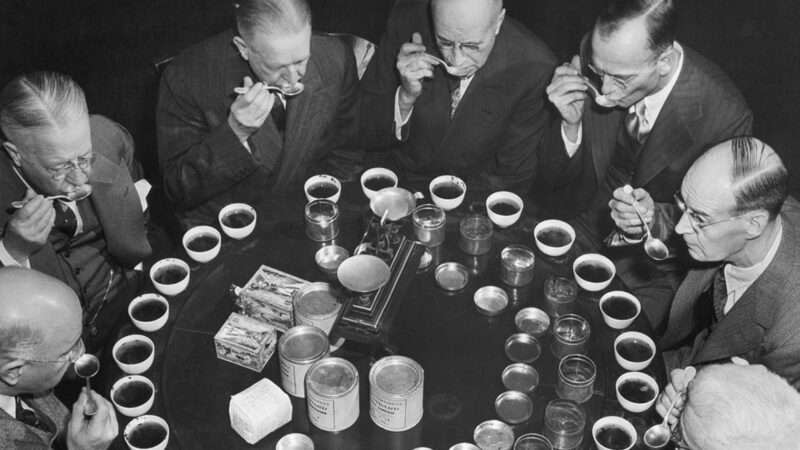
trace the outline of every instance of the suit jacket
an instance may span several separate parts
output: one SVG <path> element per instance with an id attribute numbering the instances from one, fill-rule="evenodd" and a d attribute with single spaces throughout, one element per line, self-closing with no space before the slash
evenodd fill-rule
<path id="1" fill-rule="evenodd" d="M 156 116 L 159 158 L 166 194 L 177 207 L 184 224 L 214 221 L 220 208 L 231 202 L 255 202 L 268 192 L 302 188 L 302 183 L 313 170 L 320 170 L 334 158 L 337 163 L 354 165 L 360 156 L 352 150 L 357 124 L 356 68 L 352 50 L 338 38 L 314 35 L 311 40 L 311 55 L 303 81 L 305 88 L 304 92 L 288 100 L 285 139 L 281 141 L 281 136 L 270 117 L 247 141 L 252 153 L 242 144 L 227 123 L 230 107 L 235 97 L 234 88 L 242 85 L 245 76 L 257 79 L 232 43 L 233 31 L 226 31 L 185 50 L 169 64 L 162 77 Z M 344 176 L 333 169 L 333 175 Z"/>
<path id="2" fill-rule="evenodd" d="M 92 115 L 90 121 L 92 147 L 96 157 L 89 180 L 93 190 L 90 199 L 101 224 L 108 251 L 117 265 L 130 269 L 152 253 L 147 237 L 144 216 L 133 178 L 140 178 L 138 165 L 134 159 L 133 141 L 129 133 L 120 125 L 102 116 Z M 31 268 L 44 272 L 62 280 L 80 292 L 75 277 L 49 243 L 30 256 Z M 0 205 L 8 205 L 13 201 L 24 198 L 26 187 L 14 172 L 12 162 L 6 154 L 0 157 Z M 0 213 L 0 220 L 5 226 L 14 210 L 2 209 Z"/>
<path id="3" fill-rule="evenodd" d="M 0 409 L 0 450 L 39 449 L 51 449 L 56 439 L 61 437 L 65 431 L 68 418 L 68 410 L 51 392 L 33 399 L 25 398 L 26 404 L 36 411 L 45 428 L 50 431 L 46 431 L 25 424 L 16 419 Z"/>
<path id="4" fill-rule="evenodd" d="M 686 340 L 693 340 L 679 363 L 683 365 L 708 363 L 736 356 L 742 357 L 752 364 L 762 364 L 786 379 L 800 390 L 800 292 L 800 226 L 800 203 L 791 197 L 785 204 L 782 213 L 783 235 L 775 257 L 762 274 L 745 292 L 726 315 L 719 321 L 709 334 L 707 324 L 701 323 L 698 312 L 698 302 L 704 292 L 710 288 L 719 265 L 690 270 L 676 293 L 670 312 L 667 332 L 661 341 L 661 349 L 673 349 Z"/>
<path id="5" fill-rule="evenodd" d="M 422 93 L 416 102 L 401 143 L 395 137 L 394 112 L 395 92 L 401 81 L 395 65 L 401 44 L 410 41 L 413 32 L 419 32 L 429 53 L 439 54 L 429 12 L 429 0 L 402 0 L 397 2 L 389 18 L 386 32 L 362 80 L 362 134 L 365 146 L 372 149 L 393 150 L 396 163 L 406 176 L 423 178 L 428 182 L 433 176 L 449 173 L 462 177 L 472 189 L 504 189 L 528 186 L 536 171 L 537 156 L 536 150 L 549 119 L 544 90 L 551 76 L 556 60 L 547 46 L 515 20 L 506 17 L 494 46 L 484 66 L 478 70 L 461 100 L 453 118 L 449 118 L 451 98 L 448 77 L 440 65 L 435 68 L 433 79 L 425 80 Z"/>

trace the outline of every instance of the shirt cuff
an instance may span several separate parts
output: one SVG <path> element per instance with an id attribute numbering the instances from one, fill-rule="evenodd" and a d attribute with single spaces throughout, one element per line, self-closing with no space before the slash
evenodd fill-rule
<path id="1" fill-rule="evenodd" d="M 570 141 L 565 132 L 564 127 L 564 123 L 562 120 L 561 130 L 561 134 L 565 147 L 567 153 L 570 158 L 576 153 L 582 142 L 582 123 L 579 124 L 577 140 L 574 142 Z"/>
<path id="2" fill-rule="evenodd" d="M 9 254 L 6 248 L 2 239 L 0 239 L 0 262 L 2 262 L 3 266 L 18 266 L 23 267 L 30 268 L 30 262 L 29 258 L 25 258 L 22 262 L 18 261 L 13 257 Z"/>
<path id="3" fill-rule="evenodd" d="M 398 87 L 396 91 L 394 105 L 394 116 L 395 132 L 395 136 L 398 141 L 402 140 L 402 129 L 408 122 L 413 112 L 413 105 L 404 119 L 401 115 L 399 104 L 399 95 L 400 87 Z"/>

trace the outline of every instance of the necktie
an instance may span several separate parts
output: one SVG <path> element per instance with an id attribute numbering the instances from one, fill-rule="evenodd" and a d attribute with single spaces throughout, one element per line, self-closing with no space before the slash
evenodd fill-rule
<path id="1" fill-rule="evenodd" d="M 461 87 L 461 79 L 456 77 L 454 85 L 451 90 L 450 116 L 451 120 L 454 115 L 462 96 Z"/>
<path id="2" fill-rule="evenodd" d="M 713 282 L 713 301 L 714 317 L 715 321 L 721 320 L 724 316 L 724 309 L 727 302 L 728 294 L 724 273 L 724 269 L 725 265 L 723 264 L 715 274 Z"/>
<path id="3" fill-rule="evenodd" d="M 47 431 L 45 428 L 38 415 L 34 410 L 24 408 L 21 400 L 19 396 L 15 396 L 16 414 L 16 419 L 30 426 L 35 427 Z"/>
<path id="4" fill-rule="evenodd" d="M 282 136 L 284 132 L 286 124 L 286 110 L 283 103 L 280 98 L 276 95 L 274 103 L 270 112 L 270 115 L 276 126 L 276 127 Z"/>
<path id="5" fill-rule="evenodd" d="M 77 218 L 73 210 L 66 204 L 60 201 L 54 202 L 55 213 L 54 228 L 61 231 L 69 237 L 73 237 L 77 230 Z"/>
<path id="6" fill-rule="evenodd" d="M 644 143 L 650 131 L 650 125 L 646 118 L 646 106 L 644 101 L 640 101 L 635 107 L 634 112 L 629 112 L 625 119 L 625 126 L 630 137 L 640 146 Z"/>

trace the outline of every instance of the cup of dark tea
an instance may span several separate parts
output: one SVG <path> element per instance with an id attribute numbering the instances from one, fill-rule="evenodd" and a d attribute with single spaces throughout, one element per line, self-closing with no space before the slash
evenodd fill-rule
<path id="1" fill-rule="evenodd" d="M 167 423 L 163 418 L 153 415 L 143 415 L 130 421 L 124 430 L 124 439 L 130 450 L 165 450 L 169 440 L 170 429 Z"/>
<path id="2" fill-rule="evenodd" d="M 250 235 L 256 226 L 257 216 L 256 210 L 252 206 L 242 203 L 232 203 L 222 208 L 219 212 L 218 219 L 222 229 L 225 234 L 234 239 L 242 239 Z"/>
<path id="3" fill-rule="evenodd" d="M 638 299 L 630 293 L 623 291 L 610 291 L 601 297 L 598 304 L 605 322 L 609 327 L 619 330 L 629 327 L 641 312 L 641 305 Z"/>
<path id="4" fill-rule="evenodd" d="M 117 380 L 113 385 L 111 389 L 110 395 L 112 402 L 120 413 L 128 417 L 137 417 L 146 413 L 151 409 L 154 399 L 154 385 L 149 379 L 141 375 L 128 375 Z"/>
<path id="5" fill-rule="evenodd" d="M 461 178 L 451 175 L 443 175 L 433 179 L 429 185 L 431 197 L 434 204 L 446 211 L 452 210 L 458 207 L 463 202 L 467 188 L 465 183 Z"/>
<path id="6" fill-rule="evenodd" d="M 339 200 L 341 192 L 341 183 L 336 177 L 325 174 L 315 175 L 307 179 L 304 185 L 304 190 L 307 201 L 310 202 L 314 200 L 321 199 L 329 200 L 335 203 Z"/>
<path id="7" fill-rule="evenodd" d="M 398 176 L 392 171 L 385 168 L 376 167 L 366 170 L 362 175 L 360 180 L 361 182 L 362 190 L 367 198 L 371 200 L 377 191 L 389 187 L 396 187 L 398 184 Z"/>
<path id="8" fill-rule="evenodd" d="M 196 262 L 203 263 L 213 260 L 219 253 L 221 245 L 221 235 L 218 230 L 210 226 L 201 225 L 191 228 L 184 233 L 182 241 L 185 250 L 189 257 Z"/>
<path id="9" fill-rule="evenodd" d="M 190 275 L 190 268 L 186 262 L 177 258 L 166 258 L 158 261 L 150 267 L 150 277 L 155 288 L 161 293 L 167 296 L 174 296 L 180 294 L 188 287 Z"/>
<path id="10" fill-rule="evenodd" d="M 625 410 L 635 413 L 640 413 L 645 411 L 651 407 L 654 403 L 659 394 L 659 387 L 656 381 L 649 375 L 642 372 L 627 372 L 617 378 L 616 385 L 616 395 L 619 402 Z"/>
<path id="11" fill-rule="evenodd" d="M 117 365 L 124 373 L 132 375 L 140 374 L 146 371 L 151 367 L 154 360 L 154 344 L 152 340 L 145 336 L 136 334 L 126 336 L 117 341 L 113 347 L 112 352 L 113 358 Z"/>
<path id="12" fill-rule="evenodd" d="M 486 210 L 491 221 L 500 228 L 505 228 L 510 226 L 517 222 L 521 215 L 524 205 L 522 199 L 517 195 L 508 191 L 499 191 L 490 195 L 486 201 Z"/>
<path id="13" fill-rule="evenodd" d="M 608 287 L 616 273 L 616 268 L 612 261 L 608 258 L 599 254 L 592 253 L 579 256 L 573 263 L 573 271 L 576 281 L 580 287 L 587 291 L 594 292 L 600 291 Z"/>
<path id="14" fill-rule="evenodd" d="M 614 352 L 616 360 L 620 366 L 629 371 L 641 371 L 647 368 L 655 356 L 656 350 L 655 342 L 650 337 L 643 333 L 632 331 L 621 333 L 615 340 L 614 345 Z"/>
<path id="15" fill-rule="evenodd" d="M 598 450 L 630 450 L 635 445 L 637 438 L 637 433 L 635 427 L 627 420 L 621 417 L 615 416 L 605 416 L 596 421 L 592 428 L 592 435 L 597 446 Z"/>
<path id="16" fill-rule="evenodd" d="M 163 296 L 153 293 L 146 293 L 135 298 L 129 303 L 128 312 L 130 318 L 134 325 L 143 332 L 152 332 L 157 331 L 165 325 L 169 316 L 169 303 Z"/>
<path id="17" fill-rule="evenodd" d="M 534 237 L 536 244 L 540 251 L 546 255 L 555 257 L 564 255 L 570 250 L 575 239 L 576 234 L 572 226 L 563 221 L 554 219 L 545 220 L 536 225 L 534 229 Z"/>

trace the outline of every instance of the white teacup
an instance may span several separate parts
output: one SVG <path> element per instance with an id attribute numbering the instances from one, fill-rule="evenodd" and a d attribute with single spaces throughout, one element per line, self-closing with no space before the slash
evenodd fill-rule
<path id="1" fill-rule="evenodd" d="M 598 304 L 600 308 L 602 316 L 606 324 L 611 328 L 619 330 L 629 327 L 639 315 L 641 311 L 641 305 L 639 300 L 633 295 L 624 291 L 610 291 L 601 297 Z M 629 301 L 635 308 L 635 314 L 631 317 L 615 317 L 608 312 L 604 306 L 607 306 L 608 302 L 614 298 L 623 298 Z"/>
<path id="2" fill-rule="evenodd" d="M 170 430 L 168 425 L 163 418 L 153 415 L 144 415 L 135 418 L 128 423 L 124 430 L 124 439 L 130 450 L 165 450 L 169 440 Z M 154 445 L 148 445 L 153 442 L 145 442 L 147 438 L 141 442 L 136 441 L 144 436 L 136 436 L 143 431 L 141 427 L 160 427 L 164 433 L 164 439 Z M 144 446 L 137 446 L 136 444 L 140 445 L 145 444 Z"/>
<path id="3" fill-rule="evenodd" d="M 653 377 L 642 372 L 627 372 L 617 378 L 616 385 L 616 395 L 619 402 L 624 409 L 630 412 L 636 413 L 640 413 L 645 411 L 653 405 L 659 394 L 659 388 L 658 384 Z M 654 392 L 653 397 L 644 402 L 638 402 L 623 396 L 620 390 L 623 384 L 633 380 L 637 381 L 646 385 Z"/>
<path id="4" fill-rule="evenodd" d="M 221 233 L 215 228 L 210 226 L 202 225 L 193 227 L 186 231 L 183 236 L 182 241 L 185 250 L 189 257 L 195 261 L 201 263 L 209 262 L 215 258 L 219 253 L 221 246 Z"/>
<path id="5" fill-rule="evenodd" d="M 234 239 L 242 239 L 250 235 L 255 228 L 257 220 L 257 212 L 252 206 L 242 203 L 232 203 L 222 208 L 219 213 L 218 218 L 221 228 L 225 234 Z M 243 219 L 250 218 L 249 223 L 239 223 L 240 218 Z"/>
<path id="6" fill-rule="evenodd" d="M 149 338 L 143 335 L 127 335 L 116 342 L 112 349 L 112 355 L 115 362 L 124 373 L 134 375 L 140 374 L 148 370 L 153 365 L 155 347 L 153 341 Z M 134 345 L 141 345 L 143 349 L 145 346 L 149 351 L 148 355 L 142 360 L 135 362 L 123 362 L 125 358 L 124 351 Z"/>
<path id="7" fill-rule="evenodd" d="M 169 304 L 166 298 L 161 295 L 154 293 L 146 293 L 135 298 L 129 303 L 128 310 L 128 314 L 133 324 L 140 330 L 146 332 L 155 332 L 162 328 L 167 322 L 169 315 Z M 143 317 L 143 314 L 151 312 L 143 309 L 149 302 L 157 302 L 163 304 L 165 309 L 164 312 L 156 317 Z"/>
<path id="8" fill-rule="evenodd" d="M 652 338 L 643 333 L 634 331 L 628 331 L 620 334 L 614 341 L 614 350 L 615 358 L 619 365 L 626 370 L 631 371 L 641 371 L 647 368 L 654 358 L 656 351 L 656 345 Z M 619 344 L 626 339 L 634 339 L 643 343 L 650 349 L 649 358 L 642 360 L 641 359 L 635 360 L 620 353 Z"/>
<path id="9" fill-rule="evenodd" d="M 392 171 L 385 168 L 375 167 L 377 168 L 370 168 L 363 173 L 360 179 L 362 190 L 366 197 L 371 200 L 377 191 L 383 188 L 390 187 L 396 187 L 398 184 L 398 176 Z M 391 184 L 389 184 L 378 186 L 368 186 L 371 180 L 382 179 L 380 178 L 385 178 L 391 181 Z"/>
<path id="10" fill-rule="evenodd" d="M 524 205 L 522 199 L 517 195 L 508 191 L 498 191 L 490 195 L 487 199 L 485 204 L 488 216 L 493 223 L 499 227 L 504 228 L 511 226 L 520 218 Z M 498 211 L 496 210 L 502 203 L 517 210 L 504 215 L 504 211 Z"/>
<path id="11" fill-rule="evenodd" d="M 635 427 L 627 420 L 621 417 L 615 416 L 606 416 L 597 420 L 592 427 L 592 435 L 598 450 L 615 450 L 605 446 L 600 442 L 599 436 L 603 430 L 612 427 L 620 430 L 627 434 L 630 439 L 630 444 L 622 449 L 625 450 L 630 450 L 636 444 L 637 438 L 637 433 Z M 613 447 L 617 449 L 621 447 Z"/>
<path id="12" fill-rule="evenodd" d="M 315 175 L 307 179 L 304 185 L 304 191 L 307 201 L 310 202 L 316 199 L 326 199 L 336 203 L 339 200 L 342 188 L 341 183 L 336 177 L 325 174 Z M 328 196 L 320 195 L 314 192 L 315 189 L 325 188 L 328 187 L 335 189 L 335 192 Z"/>
<path id="13" fill-rule="evenodd" d="M 579 256 L 573 263 L 573 274 L 578 285 L 586 291 L 595 292 L 600 291 L 608 287 L 616 274 L 616 269 L 614 263 L 608 258 L 600 254 L 592 253 Z M 602 279 L 588 279 L 585 272 L 583 277 L 581 274 L 586 266 L 591 266 L 593 271 L 602 270 L 604 272 Z"/>
<path id="14" fill-rule="evenodd" d="M 443 175 L 433 179 L 429 185 L 429 189 L 432 201 L 437 206 L 446 211 L 452 210 L 458 207 L 463 202 L 467 188 L 465 183 L 461 178 L 451 175 Z"/>
<path id="15" fill-rule="evenodd" d="M 569 251 L 573 244 L 576 236 L 574 228 L 564 221 L 553 219 L 545 220 L 536 225 L 534 229 L 534 237 L 536 244 L 540 251 L 546 255 L 555 257 L 563 255 Z M 551 229 L 552 230 L 569 237 L 569 242 L 563 245 L 557 245 L 561 242 L 546 242 L 542 238 L 546 238 Z"/>
<path id="16" fill-rule="evenodd" d="M 141 375 L 127 375 L 116 381 L 112 386 L 110 393 L 111 401 L 120 413 L 128 417 L 138 417 L 148 412 L 152 407 L 154 400 L 155 389 L 151 380 Z M 131 404 L 124 402 L 124 393 L 123 389 L 134 382 L 143 383 L 150 387 L 150 392 L 149 397 L 142 402 L 138 402 Z"/>
<path id="17" fill-rule="evenodd" d="M 179 294 L 185 290 L 188 286 L 190 277 L 190 268 L 186 262 L 177 258 L 167 258 L 157 261 L 151 268 L 149 274 L 154 286 L 158 291 L 167 296 L 174 296 Z M 176 277 L 183 273 L 183 278 L 179 278 L 172 279 L 172 277 Z"/>

